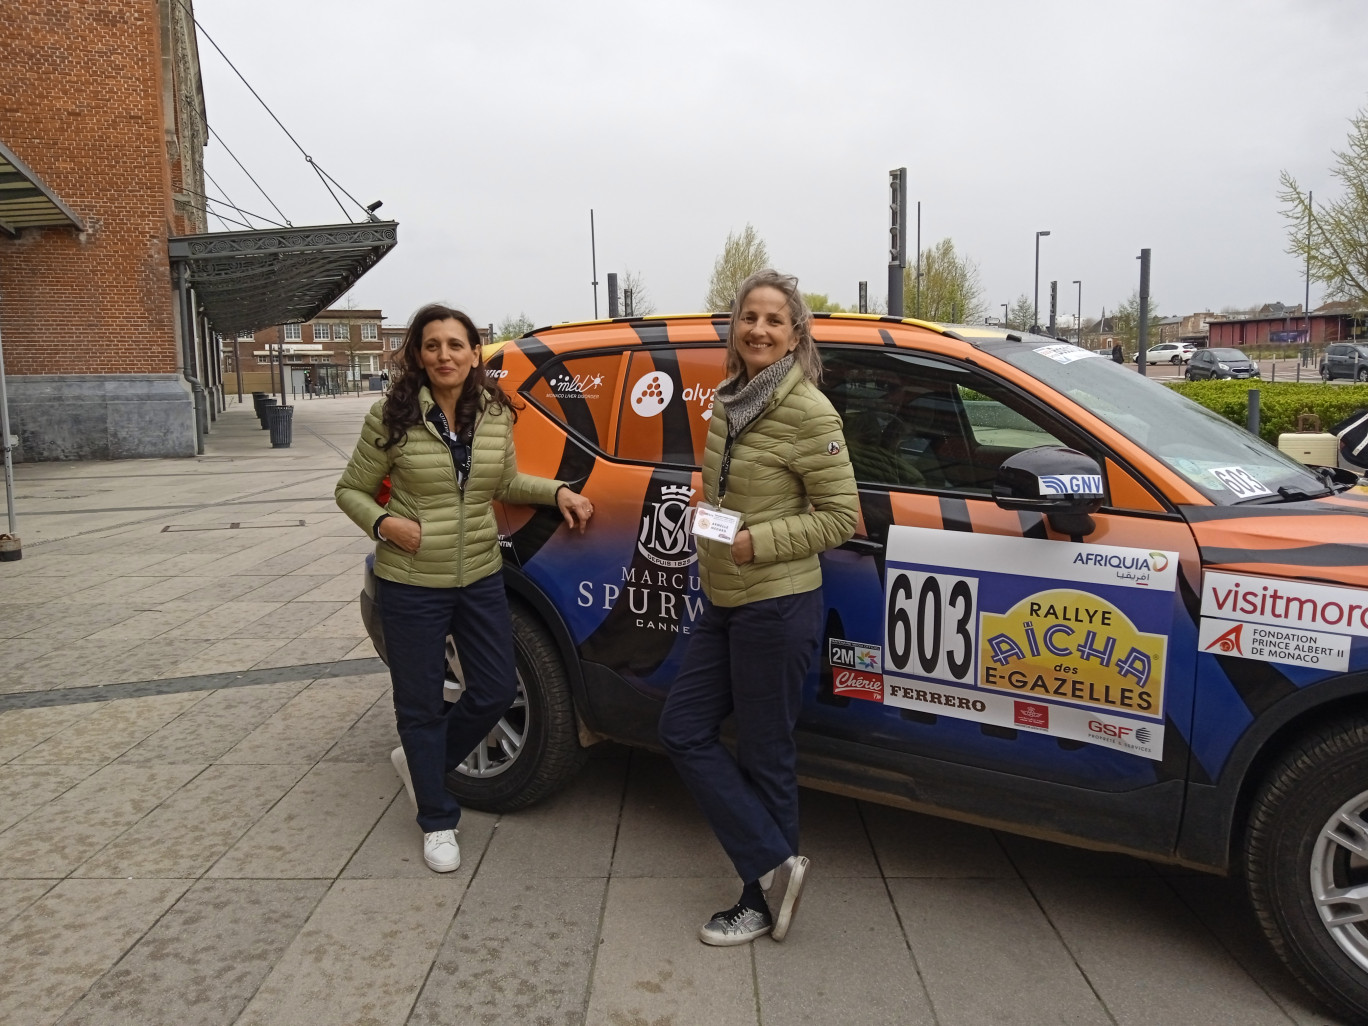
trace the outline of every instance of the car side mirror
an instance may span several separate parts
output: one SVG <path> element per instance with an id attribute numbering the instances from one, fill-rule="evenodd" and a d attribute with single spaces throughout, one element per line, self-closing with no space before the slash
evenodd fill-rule
<path id="1" fill-rule="evenodd" d="M 1060 533 L 1075 536 L 1087 535 L 1096 528 L 1091 515 L 1100 508 L 1105 497 L 1104 478 L 1100 468 L 1092 458 L 1077 450 L 1061 446 L 1040 446 L 1016 453 L 1004 460 L 997 471 L 992 490 L 994 502 L 1003 509 L 1033 511 L 1047 516 L 1052 528 Z"/>

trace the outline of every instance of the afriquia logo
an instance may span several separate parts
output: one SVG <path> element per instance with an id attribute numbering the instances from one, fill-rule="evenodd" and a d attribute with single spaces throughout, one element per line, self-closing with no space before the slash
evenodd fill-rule
<path id="1" fill-rule="evenodd" d="M 597 389 L 603 384 L 603 375 L 573 375 L 567 371 L 562 370 L 549 380 L 552 391 L 559 397 L 590 398 L 597 398 Z"/>
<path id="2" fill-rule="evenodd" d="M 674 393 L 674 383 L 668 375 L 658 370 L 646 373 L 633 385 L 630 395 L 630 408 L 640 416 L 649 418 L 660 414 L 670 402 Z"/>
<path id="3" fill-rule="evenodd" d="M 696 561 L 697 553 L 692 544 L 689 530 L 690 500 L 695 491 L 687 485 L 665 485 L 660 488 L 659 499 L 646 504 L 641 523 L 637 546 L 639 552 L 649 560 L 661 566 L 675 568 L 686 566 Z"/>
<path id="4" fill-rule="evenodd" d="M 1163 553 L 1156 551 L 1149 552 L 1149 558 L 1152 572 L 1160 573 L 1167 569 L 1169 562 L 1168 558 Z"/>

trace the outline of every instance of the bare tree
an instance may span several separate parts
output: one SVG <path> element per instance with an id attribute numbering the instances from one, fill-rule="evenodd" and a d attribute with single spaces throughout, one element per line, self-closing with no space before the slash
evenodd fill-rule
<path id="1" fill-rule="evenodd" d="M 1287 251 L 1309 262 L 1309 279 L 1324 286 L 1327 298 L 1368 303 L 1368 107 L 1358 109 L 1351 119 L 1347 150 L 1335 152 L 1330 174 L 1343 185 L 1343 196 L 1313 205 L 1287 170 L 1281 171 L 1279 199 L 1285 206 L 1281 213 L 1287 224 L 1289 243 Z"/>
<path id="2" fill-rule="evenodd" d="M 729 311 L 741 284 L 752 274 L 770 265 L 767 246 L 748 222 L 740 233 L 729 232 L 722 253 L 715 263 L 704 303 L 704 309 L 708 311 Z"/>
<path id="3" fill-rule="evenodd" d="M 657 312 L 640 272 L 625 270 L 619 277 L 619 300 L 618 309 L 626 316 L 626 292 L 630 290 L 632 294 L 632 316 L 646 316 Z"/>

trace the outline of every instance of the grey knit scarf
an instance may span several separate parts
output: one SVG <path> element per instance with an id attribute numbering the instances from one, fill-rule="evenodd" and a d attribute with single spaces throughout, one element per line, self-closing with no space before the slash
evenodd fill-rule
<path id="1" fill-rule="evenodd" d="M 760 415 L 770 397 L 794 363 L 794 355 L 789 353 L 744 383 L 741 375 L 727 381 L 716 390 L 715 399 L 723 404 L 726 413 L 729 435 L 735 439 L 753 421 Z"/>

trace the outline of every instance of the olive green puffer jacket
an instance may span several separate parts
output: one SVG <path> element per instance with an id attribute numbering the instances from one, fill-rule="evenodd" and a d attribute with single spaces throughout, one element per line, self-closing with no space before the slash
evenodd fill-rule
<path id="1" fill-rule="evenodd" d="M 728 544 L 697 538 L 702 589 L 714 605 L 728 607 L 816 589 L 822 584 L 818 554 L 848 540 L 856 529 L 859 508 L 856 485 L 837 412 L 796 364 L 779 383 L 762 413 L 743 430 L 733 445 L 725 495 L 718 503 L 718 480 L 725 447 L 727 418 L 720 405 L 711 422 L 705 450 L 702 476 L 706 501 L 741 514 L 741 527 L 750 531 L 754 548 L 754 562 L 737 566 Z"/>
<path id="2" fill-rule="evenodd" d="M 434 588 L 464 586 L 498 571 L 502 564 L 496 518 L 491 504 L 494 498 L 512 503 L 555 505 L 555 495 L 562 482 L 517 473 L 511 429 L 514 421 L 509 409 L 488 402 L 477 418 L 472 445 L 471 468 L 464 493 L 458 488 L 452 453 L 427 418 L 434 402 L 426 386 L 419 393 L 424 421 L 409 430 L 404 440 L 385 451 L 377 446 L 388 434 L 381 420 L 383 401 L 374 404 L 367 415 L 357 446 L 334 492 L 340 509 L 369 536 L 376 520 L 385 513 L 417 521 L 422 526 L 419 551 L 411 554 L 383 540 L 377 544 L 374 570 L 384 580 Z M 376 502 L 375 494 L 388 474 L 392 492 L 387 509 Z"/>

